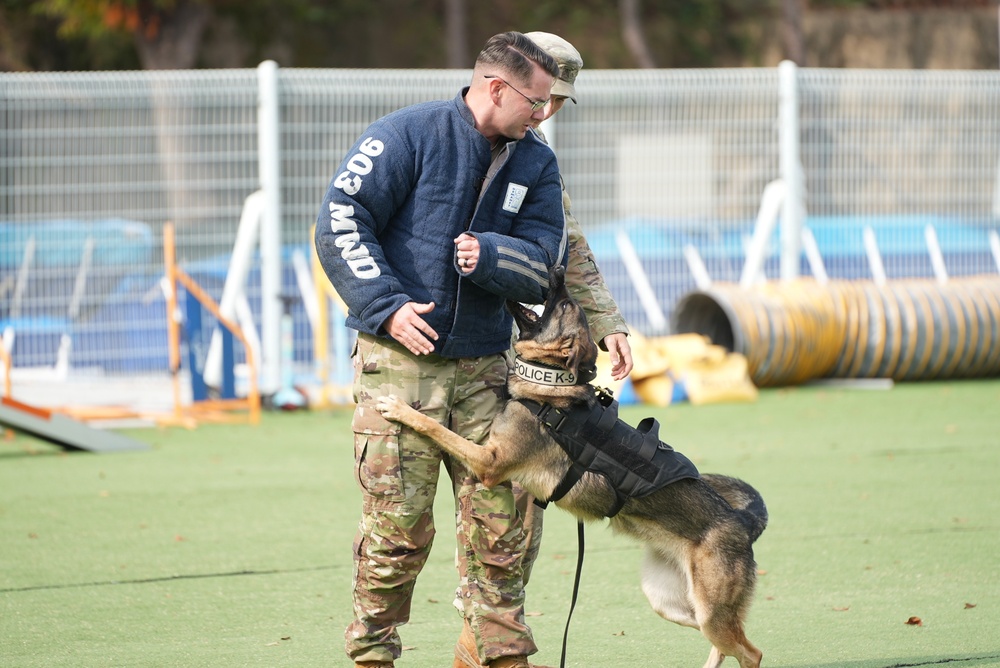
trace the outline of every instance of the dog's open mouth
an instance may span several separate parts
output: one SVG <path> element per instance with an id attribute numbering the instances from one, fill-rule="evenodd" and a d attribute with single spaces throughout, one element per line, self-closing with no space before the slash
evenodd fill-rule
<path id="1" fill-rule="evenodd" d="M 541 317 L 533 310 L 520 303 L 507 300 L 507 307 L 514 319 L 520 331 L 519 338 L 523 339 L 532 337 L 540 329 Z"/>

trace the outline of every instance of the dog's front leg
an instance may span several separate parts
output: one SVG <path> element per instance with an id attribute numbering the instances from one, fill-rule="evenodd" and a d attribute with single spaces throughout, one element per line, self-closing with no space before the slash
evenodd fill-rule
<path id="1" fill-rule="evenodd" d="M 487 487 L 501 482 L 490 475 L 495 468 L 495 450 L 489 443 L 479 445 L 455 433 L 431 418 L 421 413 L 394 395 L 388 395 L 377 398 L 376 408 L 386 419 L 398 422 L 433 440 L 444 450 L 464 463 Z"/>

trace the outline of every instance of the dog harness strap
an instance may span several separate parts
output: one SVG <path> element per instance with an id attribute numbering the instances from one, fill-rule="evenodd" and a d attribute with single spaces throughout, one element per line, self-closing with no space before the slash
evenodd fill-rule
<path id="1" fill-rule="evenodd" d="M 550 404 L 538 404 L 539 408 L 536 415 L 541 422 L 555 431 L 559 431 L 566 423 L 568 417 L 567 413 L 558 408 Z"/>
<path id="2" fill-rule="evenodd" d="M 558 433 L 559 429 L 565 424 L 566 413 L 550 404 L 545 404 L 528 399 L 522 399 L 518 401 L 523 405 L 547 427 L 554 432 Z M 571 465 L 548 499 L 535 498 L 533 503 L 544 510 L 549 503 L 559 501 L 575 485 L 586 471 L 585 467 L 578 465 L 576 461 L 571 458 Z"/>
<path id="3" fill-rule="evenodd" d="M 647 417 L 641 421 L 636 430 L 644 435 L 639 451 L 640 457 L 645 460 L 651 461 L 661 443 L 658 435 L 659 427 L 658 421 L 652 417 Z"/>
<path id="4" fill-rule="evenodd" d="M 592 406 L 573 407 L 567 410 L 527 399 L 518 400 L 545 425 L 570 460 L 570 466 L 548 500 L 535 503 L 539 505 L 559 500 L 588 472 L 604 476 L 615 492 L 616 499 L 606 516 L 611 518 L 620 511 L 627 499 L 645 496 L 671 483 L 684 478 L 699 478 L 697 468 L 687 458 L 659 439 L 659 423 L 653 418 L 645 418 L 636 429 L 617 418 L 618 404 L 607 396 L 598 395 L 599 401 Z"/>
<path id="5" fill-rule="evenodd" d="M 553 436 L 570 457 L 571 466 L 553 492 L 549 500 L 553 502 L 557 501 L 565 496 L 587 471 L 593 470 L 593 464 L 600 452 L 592 443 L 594 439 L 580 438 L 584 434 L 593 433 L 593 427 L 589 426 L 595 411 L 590 411 L 586 414 L 587 420 L 581 424 L 581 418 L 585 414 L 581 411 L 574 411 L 566 412 L 556 408 L 562 417 L 558 427 L 552 427 Z M 602 434 L 595 434 L 596 438 L 600 438 Z"/>
<path id="6" fill-rule="evenodd" d="M 563 498 L 582 477 L 587 469 L 573 462 L 563 478 L 553 491 L 550 497 L 545 503 L 556 502 Z"/>

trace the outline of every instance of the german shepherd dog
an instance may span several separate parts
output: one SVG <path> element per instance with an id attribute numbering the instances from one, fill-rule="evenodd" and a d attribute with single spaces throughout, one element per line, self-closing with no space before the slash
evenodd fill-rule
<path id="1" fill-rule="evenodd" d="M 647 547 L 641 569 L 642 589 L 656 613 L 670 621 L 697 629 L 713 644 L 705 668 L 718 668 L 726 656 L 735 656 L 742 668 L 759 668 L 763 653 L 744 636 L 744 621 L 753 597 L 757 574 L 752 546 L 767 524 L 767 511 L 761 495 L 747 483 L 727 476 L 703 474 L 678 480 L 644 496 L 628 498 L 609 526 L 642 542 Z M 599 400 L 596 389 L 584 382 L 568 385 L 540 384 L 513 372 L 508 379 L 509 400 L 493 422 L 490 435 L 482 446 L 465 439 L 391 395 L 381 398 L 377 408 L 386 418 L 401 423 L 434 440 L 445 451 L 464 462 L 487 487 L 509 479 L 516 481 L 538 499 L 550 499 L 572 462 L 544 424 L 520 400 L 526 399 L 566 409 L 575 404 L 593 405 Z M 507 304 L 520 330 L 513 349 L 521 360 L 570 372 L 577 379 L 595 366 L 598 350 L 592 339 L 582 310 L 566 291 L 562 268 L 550 271 L 550 289 L 542 316 L 511 301 Z M 554 504 L 585 521 L 602 519 L 616 503 L 616 491 L 603 474 L 587 472 Z"/>

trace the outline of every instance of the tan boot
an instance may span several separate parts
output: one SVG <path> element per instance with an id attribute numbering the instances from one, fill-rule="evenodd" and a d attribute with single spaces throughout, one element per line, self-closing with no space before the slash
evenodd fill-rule
<path id="1" fill-rule="evenodd" d="M 452 668 L 485 668 L 479 661 L 477 648 L 474 634 L 467 620 L 466 620 L 455 648 L 455 659 Z M 488 668 L 550 668 L 529 663 L 524 655 L 497 658 L 488 664 Z"/>
<path id="2" fill-rule="evenodd" d="M 507 656 L 496 659 L 487 664 L 489 668 L 550 668 L 545 666 L 541 666 L 529 663 L 526 656 L 523 655 Z"/>
<path id="3" fill-rule="evenodd" d="M 463 624 L 462 630 L 455 648 L 455 659 L 453 664 L 453 668 L 482 668 L 478 658 L 478 652 L 474 635 L 467 619 Z"/>
<path id="4" fill-rule="evenodd" d="M 394 668 L 394 661 L 364 661 L 355 663 L 355 668 Z"/>

